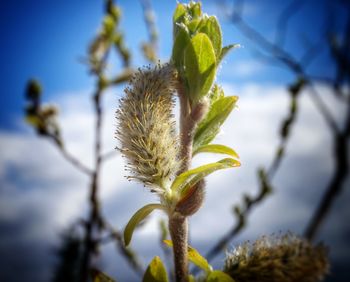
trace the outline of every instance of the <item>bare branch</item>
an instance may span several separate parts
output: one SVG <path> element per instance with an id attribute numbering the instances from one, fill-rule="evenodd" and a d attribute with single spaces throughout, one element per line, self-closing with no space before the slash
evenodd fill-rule
<path id="1" fill-rule="evenodd" d="M 66 149 L 57 138 L 57 136 L 53 135 L 47 135 L 53 142 L 53 143 L 65 159 L 74 166 L 74 167 L 82 172 L 87 175 L 90 176 L 92 175 L 93 171 L 68 152 Z"/>

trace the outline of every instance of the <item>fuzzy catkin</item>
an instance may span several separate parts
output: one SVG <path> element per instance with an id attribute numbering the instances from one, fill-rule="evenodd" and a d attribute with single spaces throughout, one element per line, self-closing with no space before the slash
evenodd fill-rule
<path id="1" fill-rule="evenodd" d="M 151 190 L 160 193 L 164 193 L 164 187 L 169 180 L 175 175 L 178 170 L 180 165 L 177 154 L 178 150 L 178 137 L 176 134 L 176 127 L 172 110 L 174 106 L 174 100 L 173 95 L 176 81 L 174 71 L 171 66 L 167 65 L 159 65 L 153 68 L 139 69 L 130 82 L 129 86 L 125 90 L 126 96 L 120 100 L 120 106 L 116 113 L 117 123 L 118 121 L 116 135 L 120 142 L 120 150 L 127 160 L 127 170 L 131 172 L 128 178 L 136 180 L 151 188 Z"/>
<path id="2" fill-rule="evenodd" d="M 238 247 L 226 256 L 224 271 L 230 275 L 236 282 L 317 282 L 323 279 L 329 268 L 327 256 L 327 251 L 325 247 L 321 245 L 313 246 L 308 242 L 292 234 L 288 234 L 278 237 L 268 237 L 264 236 L 252 244 L 248 242 Z"/>

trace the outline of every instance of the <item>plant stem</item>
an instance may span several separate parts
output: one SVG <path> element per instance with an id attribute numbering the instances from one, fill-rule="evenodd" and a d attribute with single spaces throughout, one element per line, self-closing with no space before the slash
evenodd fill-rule
<path id="1" fill-rule="evenodd" d="M 194 130 L 196 124 L 193 120 L 190 115 L 191 112 L 188 98 L 187 98 L 183 84 L 179 80 L 177 90 L 178 94 L 180 103 L 180 143 L 181 147 L 180 148 L 180 158 L 182 161 L 182 166 L 178 174 L 188 170 L 190 168 L 192 157 L 192 146 Z"/>
<path id="2" fill-rule="evenodd" d="M 188 268 L 188 224 L 187 217 L 177 212 L 173 212 L 169 217 L 169 229 L 171 238 L 173 243 L 175 274 L 176 282 L 187 282 L 189 273 Z M 180 102 L 180 158 L 182 162 L 182 166 L 178 172 L 179 175 L 190 168 L 192 157 L 192 147 L 194 130 L 196 123 L 191 117 L 191 111 L 188 98 L 187 97 L 183 83 L 179 79 L 177 86 L 177 90 Z"/>
<path id="3" fill-rule="evenodd" d="M 173 244 L 174 256 L 175 272 L 175 276 L 176 282 L 188 282 L 188 274 L 189 276 L 188 267 L 188 222 L 186 217 L 175 211 L 169 218 L 169 230 L 170 234 Z"/>

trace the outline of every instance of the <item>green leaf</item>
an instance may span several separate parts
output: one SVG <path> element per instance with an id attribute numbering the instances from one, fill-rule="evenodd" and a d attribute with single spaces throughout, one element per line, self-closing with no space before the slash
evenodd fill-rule
<path id="1" fill-rule="evenodd" d="M 211 87 L 213 83 L 215 77 L 216 67 L 216 62 L 215 53 L 211 42 L 209 38 L 206 34 L 202 33 L 198 33 L 193 37 L 188 45 L 185 50 L 184 55 L 184 59 L 185 73 L 189 87 L 189 93 L 192 104 L 196 104 L 199 100 L 207 94 Z"/>
<path id="2" fill-rule="evenodd" d="M 210 39 L 215 52 L 217 62 L 219 62 L 220 55 L 222 52 L 222 34 L 220 26 L 216 17 L 214 16 L 210 16 L 210 17 L 206 19 L 204 25 L 203 23 L 198 31 L 207 34 L 207 35 Z"/>
<path id="3" fill-rule="evenodd" d="M 222 87 L 217 84 L 214 84 L 210 91 L 209 96 L 210 101 L 210 105 L 211 105 L 215 102 L 221 98 L 225 97 L 224 91 L 223 91 Z"/>
<path id="4" fill-rule="evenodd" d="M 202 122 L 199 124 L 195 133 L 193 145 L 193 150 L 196 151 L 200 146 L 205 145 L 211 142 L 216 136 L 219 132 L 221 126 L 224 122 L 230 113 L 233 109 L 238 98 L 237 96 L 227 96 L 229 97 L 224 97 L 214 102 L 209 111 L 209 112 Z"/>
<path id="5" fill-rule="evenodd" d="M 173 17 L 173 23 L 177 23 L 182 22 L 182 18 L 186 15 L 187 11 L 187 9 L 185 5 L 180 3 L 178 3 L 174 12 Z"/>
<path id="6" fill-rule="evenodd" d="M 232 167 L 239 166 L 239 162 L 233 159 L 229 158 L 225 158 L 217 162 L 204 165 L 187 171 L 177 176 L 172 184 L 171 189 L 174 191 L 178 191 L 185 186 L 189 186 L 187 182 L 191 182 L 191 186 L 206 176 L 217 170 Z M 196 181 L 191 181 L 193 177 Z"/>
<path id="7" fill-rule="evenodd" d="M 202 15 L 201 6 L 201 2 L 190 2 L 188 6 L 188 11 L 191 17 L 193 18 L 197 18 L 201 16 Z"/>
<path id="8" fill-rule="evenodd" d="M 174 41 L 172 53 L 172 61 L 179 71 L 183 70 L 182 69 L 184 58 L 184 51 L 190 41 L 190 36 L 187 28 L 184 24 L 180 24 L 179 26 L 178 24 L 178 31 Z"/>
<path id="9" fill-rule="evenodd" d="M 153 259 L 149 265 L 143 277 L 143 282 L 167 282 L 168 280 L 167 273 L 162 261 L 161 261 L 160 257 L 157 256 L 153 258 Z"/>
<path id="10" fill-rule="evenodd" d="M 195 32 L 199 26 L 201 22 L 201 19 L 199 18 L 198 18 L 191 20 L 188 24 L 187 22 L 187 26 L 191 34 L 195 33 Z"/>
<path id="11" fill-rule="evenodd" d="M 207 166 L 205 171 L 200 172 L 191 178 L 186 184 L 182 186 L 181 195 L 182 198 L 180 200 L 184 197 L 186 197 L 188 192 L 190 192 L 190 189 L 198 182 L 208 175 L 216 171 L 217 170 L 229 168 L 234 167 L 238 167 L 241 165 L 239 161 L 230 158 L 226 158 L 216 163 L 205 165 L 206 166 Z"/>
<path id="12" fill-rule="evenodd" d="M 137 225 L 155 209 L 157 209 L 164 210 L 165 208 L 163 205 L 159 204 L 148 204 L 137 211 L 132 217 L 125 228 L 124 233 L 124 242 L 126 246 L 130 243 L 133 233 L 133 232 Z"/>
<path id="13" fill-rule="evenodd" d="M 109 276 L 102 272 L 96 269 L 92 269 L 91 273 L 93 282 L 116 282 L 115 280 L 109 277 Z"/>
<path id="14" fill-rule="evenodd" d="M 206 273 L 210 273 L 212 271 L 212 267 L 204 257 L 194 248 L 190 246 L 188 246 L 188 259 L 194 264 L 205 271 Z M 173 248 L 173 244 L 171 240 L 166 240 L 162 241 L 168 246 Z"/>
<path id="15" fill-rule="evenodd" d="M 201 146 L 200 147 L 196 149 L 197 150 L 193 152 L 193 156 L 199 153 L 205 152 L 207 153 L 211 153 L 226 154 L 231 156 L 234 158 L 239 159 L 239 155 L 231 148 L 227 146 L 223 145 L 215 144 L 209 144 Z"/>
<path id="16" fill-rule="evenodd" d="M 235 282 L 235 280 L 229 276 L 229 275 L 222 271 L 218 270 L 213 270 L 208 276 L 206 280 L 206 282 Z"/>
<path id="17" fill-rule="evenodd" d="M 187 12 L 187 10 L 186 6 L 180 3 L 178 3 L 174 12 L 173 17 L 173 37 L 175 38 L 177 35 L 179 29 L 178 26 L 181 23 L 183 23 Z"/>
<path id="18" fill-rule="evenodd" d="M 230 44 L 232 45 L 228 45 L 222 48 L 220 56 L 218 60 L 218 65 L 222 60 L 227 54 L 231 49 L 239 48 L 242 45 L 238 44 Z"/>

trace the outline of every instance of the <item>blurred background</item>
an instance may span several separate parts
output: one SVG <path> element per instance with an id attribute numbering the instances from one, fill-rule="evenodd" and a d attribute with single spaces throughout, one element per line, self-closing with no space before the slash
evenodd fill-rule
<path id="1" fill-rule="evenodd" d="M 112 82 L 99 97 L 99 104 L 102 108 L 101 152 L 104 161 L 100 169 L 97 196 L 98 204 L 89 202 L 93 178 L 90 173 L 96 165 L 96 90 L 98 71 L 94 71 L 91 59 L 91 44 L 98 36 L 106 10 L 104 1 L 14 1 L 0 2 L 1 51 L 0 151 L 0 281 L 75 281 L 75 274 L 61 278 L 62 274 L 77 271 L 86 241 L 87 226 L 92 223 L 91 234 L 97 241 L 91 240 L 89 262 L 119 281 L 140 281 L 139 271 L 157 254 L 169 262 L 169 254 L 160 244 L 163 234 L 159 224 L 165 216 L 156 212 L 136 231 L 131 245 L 135 255 L 123 248 L 118 236 L 132 214 L 143 205 L 158 199 L 146 189 L 124 179 L 124 161 L 114 149 L 117 144 L 114 134 L 116 122 L 114 117 L 125 83 L 116 80 L 123 75 L 128 76 L 128 71 L 148 64 L 156 57 L 163 63 L 170 59 L 172 43 L 172 15 L 177 1 L 117 1 L 121 14 L 117 29 L 130 56 L 130 61 L 120 44 L 109 53 L 104 74 Z M 221 268 L 226 251 L 213 249 L 221 239 L 228 250 L 247 240 L 255 240 L 260 236 L 290 231 L 328 245 L 331 265 L 327 281 L 349 281 L 350 241 L 349 175 L 350 95 L 350 7 L 348 1 L 315 0 L 217 1 L 202 1 L 203 12 L 216 15 L 222 26 L 224 45 L 238 43 L 242 46 L 226 56 L 217 76 L 217 82 L 223 86 L 226 95 L 239 95 L 238 107 L 232 113 L 218 137 L 218 142 L 232 147 L 240 154 L 242 164 L 240 168 L 219 172 L 208 177 L 206 199 L 203 208 L 190 219 L 191 244 L 203 254 L 210 254 L 213 265 Z M 46 133 L 25 122 L 27 102 L 24 96 L 29 78 L 37 78 L 43 86 L 40 103 L 53 105 L 59 111 Z M 194 159 L 193 166 L 214 161 L 218 156 L 210 155 Z M 97 209 L 99 216 L 92 216 Z"/>

